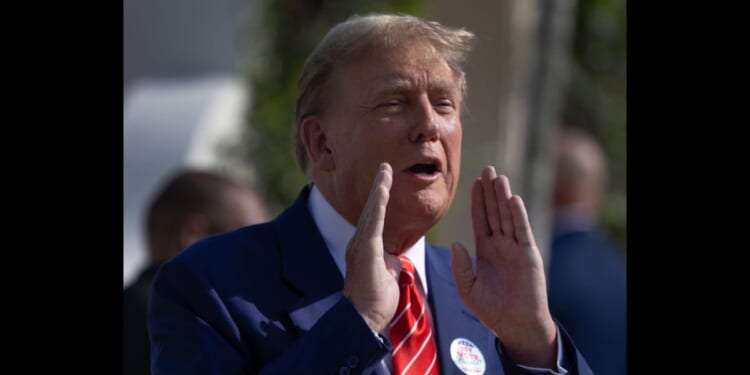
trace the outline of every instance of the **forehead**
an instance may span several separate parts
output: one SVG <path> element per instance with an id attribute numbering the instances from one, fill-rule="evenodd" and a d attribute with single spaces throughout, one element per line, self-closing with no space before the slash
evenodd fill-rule
<path id="1" fill-rule="evenodd" d="M 366 51 L 355 56 L 340 64 L 336 71 L 341 77 L 340 83 L 347 85 L 353 84 L 364 93 L 371 93 L 388 89 L 405 89 L 414 88 L 437 89 L 447 91 L 460 89 L 460 77 L 458 73 L 452 70 L 443 58 L 427 47 L 400 46 L 391 48 Z"/>

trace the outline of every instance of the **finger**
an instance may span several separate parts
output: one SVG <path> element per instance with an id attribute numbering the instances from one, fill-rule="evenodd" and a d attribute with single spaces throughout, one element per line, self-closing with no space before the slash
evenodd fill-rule
<path id="1" fill-rule="evenodd" d="M 510 200 L 510 207 L 513 218 L 514 234 L 517 242 L 522 245 L 535 246 L 535 243 L 525 207 L 521 198 L 517 195 L 513 195 Z"/>
<path id="2" fill-rule="evenodd" d="M 392 182 L 392 171 L 391 166 L 387 163 L 381 163 L 374 181 L 366 204 L 361 215 L 357 228 L 357 233 L 366 238 L 382 238 L 382 235 L 387 204 L 389 200 L 389 195 Z"/>
<path id="3" fill-rule="evenodd" d="M 487 166 L 482 171 L 482 184 L 485 208 L 490 229 L 491 229 L 493 234 L 501 234 L 500 218 L 498 208 L 498 202 L 494 190 L 494 181 L 497 177 L 495 169 L 491 166 Z"/>
<path id="4" fill-rule="evenodd" d="M 499 210 L 502 234 L 512 236 L 514 232 L 512 217 L 509 200 L 512 196 L 508 178 L 504 175 L 500 175 L 495 181 L 494 188 L 495 186 L 495 194 L 499 203 Z"/>
<path id="5" fill-rule="evenodd" d="M 459 295 L 463 298 L 469 295 L 475 280 L 474 273 L 472 267 L 471 259 L 467 251 L 463 245 L 455 241 L 452 245 L 451 267 L 452 271 Z"/>
<path id="6" fill-rule="evenodd" d="M 479 243 L 481 237 L 492 235 L 487 221 L 486 212 L 484 206 L 484 201 L 482 183 L 478 177 L 472 186 L 471 203 L 471 208 L 473 229 L 474 233 L 475 243 Z"/>

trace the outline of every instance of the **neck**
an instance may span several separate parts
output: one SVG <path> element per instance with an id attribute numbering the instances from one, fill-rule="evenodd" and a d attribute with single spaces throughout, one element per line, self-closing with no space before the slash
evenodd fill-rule
<path id="1" fill-rule="evenodd" d="M 423 235 L 409 236 L 404 235 L 400 237 L 389 236 L 385 233 L 383 237 L 384 245 L 384 250 L 389 253 L 393 255 L 401 255 L 412 247 Z"/>
<path id="2" fill-rule="evenodd" d="M 407 225 L 397 225 L 397 220 L 392 219 L 387 210 L 385 221 L 383 228 L 383 238 L 384 250 L 391 254 L 399 255 L 411 248 L 419 239 L 425 235 L 426 230 L 418 230 Z M 349 222 L 353 226 L 357 227 L 364 205 L 361 207 L 351 208 L 350 205 L 344 204 L 344 200 L 335 198 L 345 196 L 344 194 L 338 194 L 331 188 L 324 183 L 318 184 L 316 181 L 316 186 L 326 200 L 336 212 Z"/>

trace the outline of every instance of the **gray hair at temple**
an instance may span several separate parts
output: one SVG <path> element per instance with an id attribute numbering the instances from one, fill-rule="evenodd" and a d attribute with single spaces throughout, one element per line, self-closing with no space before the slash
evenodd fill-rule
<path id="1" fill-rule="evenodd" d="M 475 38 L 473 33 L 464 29 L 455 29 L 446 27 L 438 23 L 407 15 L 372 14 L 364 16 L 353 16 L 332 28 L 316 47 L 306 61 L 298 85 L 296 110 L 295 150 L 298 164 L 309 178 L 308 157 L 300 132 L 302 120 L 307 116 L 321 113 L 325 108 L 325 92 L 329 76 L 337 64 L 357 56 L 366 51 L 379 51 L 400 46 L 406 43 L 419 47 L 427 47 L 426 51 L 444 59 L 451 69 L 458 75 L 463 96 L 466 92 L 466 81 L 462 66 L 473 46 Z"/>

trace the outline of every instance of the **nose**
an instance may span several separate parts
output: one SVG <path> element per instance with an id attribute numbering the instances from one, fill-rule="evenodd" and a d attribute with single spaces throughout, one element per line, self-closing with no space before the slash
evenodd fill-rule
<path id="1" fill-rule="evenodd" d="M 438 122 L 438 117 L 428 97 L 424 96 L 420 98 L 412 112 L 412 127 L 410 131 L 410 140 L 413 142 L 432 142 L 437 141 L 440 137 Z"/>

